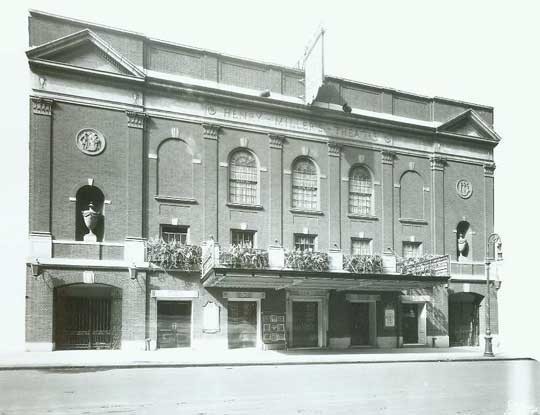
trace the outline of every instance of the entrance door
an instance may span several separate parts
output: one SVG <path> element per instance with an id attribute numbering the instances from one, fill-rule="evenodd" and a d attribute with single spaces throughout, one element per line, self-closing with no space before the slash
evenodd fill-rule
<path id="1" fill-rule="evenodd" d="M 228 307 L 228 342 L 229 348 L 239 348 L 256 347 L 257 343 L 257 302 L 253 301 L 235 301 L 229 300 Z"/>
<path id="2" fill-rule="evenodd" d="M 190 347 L 191 333 L 191 301 L 157 301 L 157 348 L 169 348 Z"/>
<path id="3" fill-rule="evenodd" d="M 418 343 L 418 308 L 417 304 L 402 304 L 402 321 L 403 339 L 403 343 L 408 344 L 413 344 Z"/>
<path id="4" fill-rule="evenodd" d="M 369 321 L 370 317 L 369 312 L 369 303 L 356 303 L 349 303 L 351 328 L 351 346 L 370 345 Z"/>
<path id="5" fill-rule="evenodd" d="M 449 300 L 449 336 L 450 346 L 479 346 L 479 305 L 482 299 L 481 295 L 470 293 L 460 293 L 450 295 Z"/>
<path id="6" fill-rule="evenodd" d="M 319 347 L 319 335 L 318 302 L 292 301 L 293 329 L 293 347 Z"/>
<path id="7" fill-rule="evenodd" d="M 110 349 L 112 344 L 111 317 L 111 298 L 96 298 L 88 297 L 69 296 L 59 298 L 58 303 L 57 334 L 57 349 Z"/>

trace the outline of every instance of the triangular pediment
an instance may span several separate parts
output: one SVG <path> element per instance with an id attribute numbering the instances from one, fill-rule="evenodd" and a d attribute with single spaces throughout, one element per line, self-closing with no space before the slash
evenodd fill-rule
<path id="1" fill-rule="evenodd" d="M 76 68 L 81 68 L 118 75 L 125 75 L 140 78 L 144 77 L 144 72 L 114 50 L 111 46 L 89 29 L 86 29 L 67 36 L 30 49 L 26 54 L 31 62 L 39 61 L 41 63 L 49 62 L 68 66 Z"/>
<path id="2" fill-rule="evenodd" d="M 499 142 L 500 136 L 488 125 L 481 118 L 474 110 L 469 109 L 448 121 L 442 124 L 437 129 L 437 133 L 446 134 L 490 140 Z"/>

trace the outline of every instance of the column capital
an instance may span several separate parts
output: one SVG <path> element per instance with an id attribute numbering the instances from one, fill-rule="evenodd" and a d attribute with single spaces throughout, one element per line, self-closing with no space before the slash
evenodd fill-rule
<path id="1" fill-rule="evenodd" d="M 494 176 L 494 172 L 496 168 L 496 164 L 494 162 L 484 163 L 484 177 L 489 177 L 493 178 Z"/>
<path id="2" fill-rule="evenodd" d="M 283 144 L 285 139 L 285 135 L 269 134 L 269 142 L 270 148 L 281 149 L 283 148 Z"/>
<path id="3" fill-rule="evenodd" d="M 393 162 L 396 157 L 396 153 L 392 151 L 384 150 L 382 150 L 381 153 L 382 163 L 385 164 L 393 165 Z"/>
<path id="4" fill-rule="evenodd" d="M 131 128 L 144 129 L 145 123 L 145 121 L 147 117 L 146 113 L 142 112 L 135 112 L 127 111 L 126 114 L 128 118 L 128 127 Z"/>
<path id="5" fill-rule="evenodd" d="M 437 156 L 433 156 L 430 158 L 431 166 L 431 170 L 438 171 L 444 171 L 444 169 L 447 164 L 447 160 L 445 157 Z"/>
<path id="6" fill-rule="evenodd" d="M 204 138 L 209 139 L 218 140 L 219 137 L 219 133 L 221 129 L 221 126 L 213 124 L 202 123 L 203 131 L 203 136 Z"/>
<path id="7" fill-rule="evenodd" d="M 341 153 L 342 146 L 339 144 L 335 142 L 328 142 L 328 155 L 332 157 L 340 157 Z"/>
<path id="8" fill-rule="evenodd" d="M 54 101 L 53 100 L 40 97 L 31 97 L 32 109 L 33 113 L 39 115 L 51 116 L 52 114 L 52 106 Z"/>

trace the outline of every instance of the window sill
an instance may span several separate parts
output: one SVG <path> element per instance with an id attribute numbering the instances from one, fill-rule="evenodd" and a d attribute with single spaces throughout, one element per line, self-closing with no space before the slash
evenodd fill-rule
<path id="1" fill-rule="evenodd" d="M 175 203 L 182 204 L 196 204 L 198 203 L 196 199 L 192 198 L 175 197 L 162 195 L 157 195 L 153 197 L 156 201 L 161 202 Z"/>
<path id="2" fill-rule="evenodd" d="M 321 216 L 325 214 L 322 211 L 318 210 L 313 210 L 297 208 L 291 208 L 290 211 L 291 212 L 295 214 L 301 214 L 308 215 Z"/>
<path id="3" fill-rule="evenodd" d="M 236 203 L 232 203 L 230 202 L 226 204 L 228 207 L 236 209 L 243 209 L 258 210 L 262 210 L 264 209 L 262 205 L 255 205 Z"/>
<path id="4" fill-rule="evenodd" d="M 427 225 L 428 223 L 426 220 L 422 219 L 404 218 L 399 218 L 399 222 L 406 224 L 421 225 Z"/>
<path id="5" fill-rule="evenodd" d="M 351 219 L 355 219 L 367 221 L 377 221 L 379 220 L 378 217 L 370 215 L 362 215 L 349 213 L 348 216 Z"/>

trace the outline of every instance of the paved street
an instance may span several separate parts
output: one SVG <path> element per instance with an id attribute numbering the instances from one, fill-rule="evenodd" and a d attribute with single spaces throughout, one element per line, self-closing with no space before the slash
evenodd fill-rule
<path id="1" fill-rule="evenodd" d="M 270 366 L 254 367 L 215 367 L 63 370 L 57 369 L 0 371 L 0 414 L 169 414 L 323 414 L 475 414 L 540 414 L 540 363 L 529 360 L 509 361 L 343 364 Z"/>

